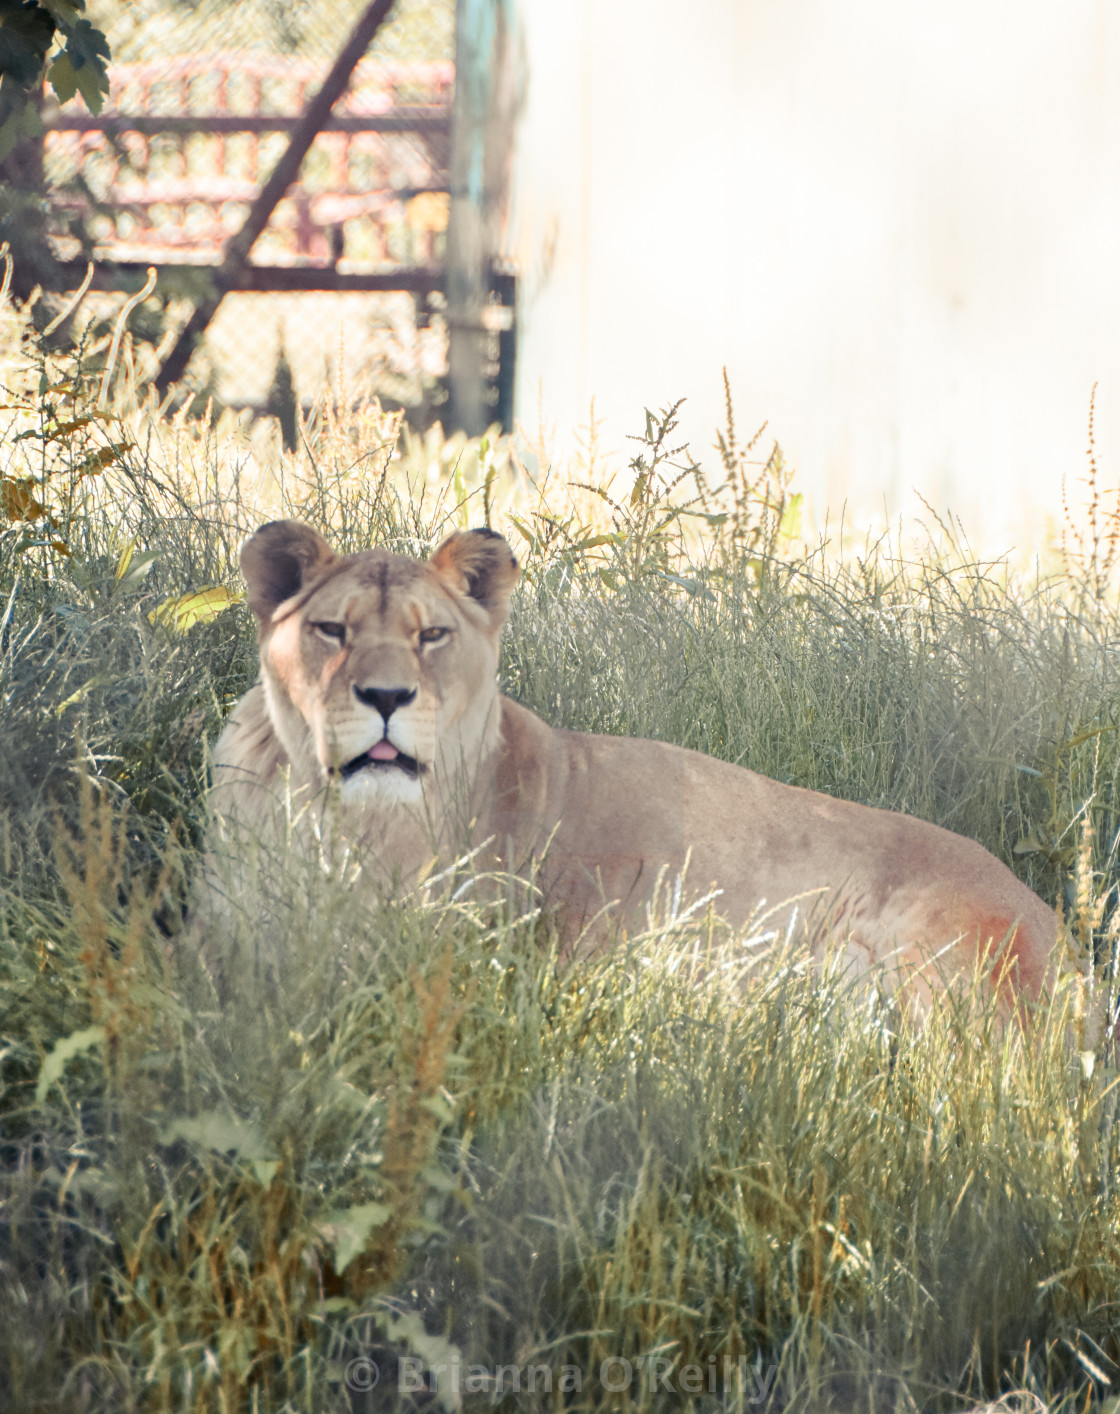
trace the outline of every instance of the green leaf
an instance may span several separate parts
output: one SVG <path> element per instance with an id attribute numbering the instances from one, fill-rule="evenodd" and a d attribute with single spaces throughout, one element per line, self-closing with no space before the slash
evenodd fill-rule
<path id="1" fill-rule="evenodd" d="M 53 1084 L 60 1079 L 68 1062 L 75 1057 L 104 1042 L 105 1032 L 103 1026 L 95 1025 L 75 1032 L 57 1042 L 43 1062 L 36 1088 L 36 1101 L 41 1104 Z"/>
<path id="2" fill-rule="evenodd" d="M 268 1188 L 271 1184 L 281 1166 L 281 1162 L 277 1160 L 257 1158 L 251 1158 L 248 1162 L 254 1175 L 263 1188 Z"/>
<path id="3" fill-rule="evenodd" d="M 779 528 L 780 539 L 787 540 L 795 539 L 800 533 L 802 520 L 803 493 L 796 493 L 791 495 L 781 517 Z"/>
<path id="4" fill-rule="evenodd" d="M 221 1153 L 232 1153 L 247 1164 L 257 1181 L 263 1188 L 268 1188 L 281 1168 L 281 1162 L 256 1124 L 219 1111 L 209 1111 L 196 1116 L 177 1119 L 165 1127 L 159 1136 L 162 1143 L 169 1144 L 181 1140 Z"/>
<path id="5" fill-rule="evenodd" d="M 227 609 L 243 599 L 243 594 L 223 586 L 214 586 L 195 593 L 166 600 L 147 615 L 151 624 L 159 623 L 174 633 L 183 634 L 197 624 L 210 622 Z"/>
<path id="6" fill-rule="evenodd" d="M 355 1302 L 350 1298 L 342 1296 L 332 1296 L 326 1298 L 319 1303 L 317 1309 L 321 1314 L 350 1314 L 357 1309 Z M 340 1366 L 339 1377 L 342 1378 Z"/>
<path id="7" fill-rule="evenodd" d="M 430 1369 L 449 1369 L 462 1364 L 463 1356 L 461 1348 L 442 1337 L 429 1334 L 419 1313 L 411 1311 L 401 1315 L 391 1309 L 371 1313 L 390 1341 L 403 1344 L 421 1358 Z M 461 1408 L 461 1398 L 457 1388 L 449 1381 L 439 1380 L 437 1384 L 436 1397 L 446 1414 L 453 1414 Z"/>
<path id="8" fill-rule="evenodd" d="M 65 103 L 78 93 L 78 75 L 68 54 L 63 50 L 49 68 L 47 77 L 60 103 Z"/>
<path id="9" fill-rule="evenodd" d="M 148 551 L 136 554 L 136 541 L 135 537 L 128 540 L 122 548 L 114 574 L 116 581 L 123 587 L 136 587 L 146 578 L 159 558 L 159 551 Z"/>
<path id="10" fill-rule="evenodd" d="M 96 688 L 103 686 L 108 679 L 107 675 L 95 674 L 57 706 L 53 710 L 55 716 L 61 718 L 69 708 L 77 704 Z"/>
<path id="11" fill-rule="evenodd" d="M 5 5 L 0 30 L 0 74 L 25 89 L 30 89 L 39 81 L 46 58 L 55 34 L 55 22 L 49 12 L 41 6 L 30 8 Z"/>
<path id="12" fill-rule="evenodd" d="M 575 553 L 608 544 L 624 544 L 627 538 L 625 534 L 617 532 L 612 532 L 593 535 L 575 543 L 570 547 Z"/>
<path id="13" fill-rule="evenodd" d="M 114 576 L 118 581 L 123 580 L 129 571 L 134 555 L 136 544 L 136 538 L 131 538 L 125 544 L 120 553 Z"/>
<path id="14" fill-rule="evenodd" d="M 507 512 L 507 517 L 514 527 L 528 544 L 532 545 L 536 539 L 535 532 L 527 526 L 513 512 Z"/>
<path id="15" fill-rule="evenodd" d="M 182 1140 L 222 1153 L 231 1152 L 255 1165 L 259 1161 L 269 1164 L 277 1164 L 276 1157 L 261 1131 L 253 1122 L 240 1119 L 220 1111 L 207 1111 L 197 1116 L 178 1118 L 165 1127 L 159 1135 L 161 1143 L 169 1144 Z"/>
<path id="16" fill-rule="evenodd" d="M 693 510 L 682 506 L 680 514 L 703 520 L 711 527 L 718 528 L 727 522 L 730 517 L 728 512 L 711 513 Z"/>
<path id="17" fill-rule="evenodd" d="M 444 1095 L 439 1093 L 422 1098 L 419 1103 L 425 1109 L 441 1123 L 450 1123 L 454 1118 L 454 1110 L 452 1106 Z"/>
<path id="18" fill-rule="evenodd" d="M 431 1164 L 424 1167 L 421 1171 L 421 1176 L 429 1187 L 440 1193 L 446 1194 L 460 1191 L 460 1185 L 457 1179 L 442 1168 L 437 1164 Z"/>
<path id="19" fill-rule="evenodd" d="M 680 576 L 666 571 L 661 571 L 659 577 L 678 586 L 692 595 L 698 595 L 714 602 L 716 597 L 702 584 L 695 580 Z"/>
<path id="20" fill-rule="evenodd" d="M 105 36 L 84 18 L 65 27 L 66 37 L 65 48 L 50 67 L 47 77 L 62 103 L 79 92 L 92 113 L 99 114 L 110 88 L 107 67 L 110 52 Z"/>
<path id="21" fill-rule="evenodd" d="M 392 1211 L 386 1204 L 372 1202 L 340 1210 L 331 1211 L 319 1226 L 323 1235 L 331 1244 L 334 1250 L 336 1272 L 341 1275 L 349 1264 L 364 1249 L 370 1233 L 389 1219 Z"/>

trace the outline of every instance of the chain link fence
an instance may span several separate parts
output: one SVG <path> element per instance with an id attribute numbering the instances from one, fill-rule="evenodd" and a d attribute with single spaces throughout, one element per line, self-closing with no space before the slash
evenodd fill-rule
<path id="1" fill-rule="evenodd" d="M 330 387 L 377 392 L 388 405 L 403 405 L 418 425 L 429 421 L 442 401 L 448 338 L 438 286 L 449 208 L 447 168 L 454 69 L 454 0 L 398 0 L 279 205 L 252 250 L 252 266 L 267 267 L 267 291 L 227 293 L 191 362 L 187 380 L 229 406 L 276 412 L 288 386 L 306 407 Z M 155 263 L 161 272 L 157 295 L 164 320 L 153 358 L 171 344 L 229 237 L 239 229 L 305 108 L 324 78 L 368 0 L 132 0 L 90 0 L 89 17 L 106 31 L 112 50 L 110 99 L 97 120 L 77 102 L 44 111 L 47 132 L 43 160 L 54 250 L 60 260 L 86 259 L 120 270 Z M 374 275 L 384 288 L 356 293 L 345 286 Z M 120 299 L 100 295 L 106 313 Z"/>

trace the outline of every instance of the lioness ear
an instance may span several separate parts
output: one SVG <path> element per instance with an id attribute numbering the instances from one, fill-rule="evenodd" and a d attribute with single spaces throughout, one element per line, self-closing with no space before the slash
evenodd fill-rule
<path id="1" fill-rule="evenodd" d="M 309 579 L 318 577 L 336 558 L 326 541 L 312 527 L 296 521 L 282 520 L 265 524 L 243 544 L 240 556 L 241 568 L 248 587 L 248 604 L 261 627 L 268 621 L 278 605 L 298 592 Z"/>
<path id="2" fill-rule="evenodd" d="M 500 628 L 508 616 L 510 597 L 521 571 L 507 541 L 500 535 L 488 529 L 476 529 L 468 532 L 456 532 L 443 541 L 431 558 L 431 565 L 460 592 L 476 600 L 489 614 L 494 627 Z"/>

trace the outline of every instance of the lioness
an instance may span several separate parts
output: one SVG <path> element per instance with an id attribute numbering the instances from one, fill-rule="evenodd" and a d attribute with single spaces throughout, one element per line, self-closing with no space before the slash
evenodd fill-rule
<path id="1" fill-rule="evenodd" d="M 919 972 L 961 976 L 979 963 L 997 968 L 1010 985 L 1036 998 L 1042 992 L 1060 924 L 1041 900 L 980 845 L 928 823 L 775 782 L 745 769 L 666 743 L 557 731 L 497 691 L 498 642 L 520 569 L 505 539 L 488 529 L 452 534 L 425 563 L 381 549 L 337 556 L 317 531 L 295 521 L 267 523 L 243 545 L 241 562 L 260 638 L 261 680 L 237 705 L 216 746 L 214 804 L 217 815 L 265 830 L 289 791 L 322 810 L 332 798 L 368 870 L 387 878 L 406 876 L 437 854 L 491 841 L 489 862 L 515 873 L 534 867 L 548 903 L 561 909 L 569 939 L 592 919 L 638 924 L 659 881 L 686 873 L 694 894 L 718 887 L 717 908 L 734 926 L 747 922 L 769 900 L 769 926 L 782 929 L 796 908 L 840 939 L 861 969 L 888 960 L 922 991 Z"/>

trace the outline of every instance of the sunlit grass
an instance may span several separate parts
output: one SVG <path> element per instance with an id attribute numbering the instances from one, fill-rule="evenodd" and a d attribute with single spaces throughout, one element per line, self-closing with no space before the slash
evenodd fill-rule
<path id="1" fill-rule="evenodd" d="M 568 480 L 544 450 L 406 436 L 375 404 L 327 399 L 285 454 L 270 426 L 158 408 L 128 374 L 128 342 L 100 407 L 100 382 L 69 356 L 45 360 L 5 309 L 4 526 L 0 529 L 0 686 L 7 745 L 0 765 L 0 1364 L 4 1409 L 956 1409 L 1007 1395 L 1057 1408 L 1105 1407 L 1120 1360 L 1113 1061 L 1076 1055 L 1085 980 L 1070 979 L 1043 1014 L 1006 1027 L 980 997 L 943 999 L 920 1030 L 838 970 L 811 970 L 758 931 L 731 940 L 706 909 L 676 914 L 671 892 L 646 933 L 607 957 L 560 969 L 548 925 L 509 892 L 509 907 L 437 888 L 379 902 L 355 898 L 334 875 L 294 856 L 271 897 L 234 909 L 209 941 L 222 965 L 205 967 L 184 914 L 201 841 L 207 745 L 255 674 L 254 634 L 238 600 L 238 540 L 264 517 L 309 518 L 343 549 L 377 543 L 423 554 L 449 528 L 483 522 L 505 531 L 525 567 L 501 666 L 506 690 L 556 725 L 667 738 L 783 779 L 907 811 L 980 839 L 1051 901 L 1064 900 L 1085 953 L 1095 952 L 1099 1010 L 1114 964 L 1117 621 L 1094 567 L 1106 559 L 1109 522 L 1050 582 L 1019 582 L 949 542 L 907 558 L 887 541 L 849 560 L 798 543 L 797 499 L 779 457 L 726 440 L 699 476 L 663 417 L 652 418 L 613 482 L 591 454 Z M 409 1385 L 410 1361 L 447 1368 L 428 1402 Z"/>

